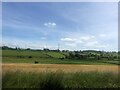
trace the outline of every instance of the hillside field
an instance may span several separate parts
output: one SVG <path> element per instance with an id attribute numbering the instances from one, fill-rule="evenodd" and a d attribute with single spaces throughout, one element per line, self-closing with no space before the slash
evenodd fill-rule
<path id="1" fill-rule="evenodd" d="M 36 60 L 38 63 L 39 64 L 88 64 L 86 65 L 92 64 L 93 66 L 93 64 L 97 65 L 95 64 L 100 65 L 118 65 L 119 63 L 119 61 L 117 60 L 108 60 L 105 58 L 99 60 L 93 59 L 75 59 L 69 58 L 71 59 L 65 58 L 65 55 L 69 55 L 69 53 L 65 52 L 56 52 L 46 51 L 48 52 L 44 51 L 36 51 L 20 50 L 3 50 L 2 53 L 2 63 L 34 63 Z"/>

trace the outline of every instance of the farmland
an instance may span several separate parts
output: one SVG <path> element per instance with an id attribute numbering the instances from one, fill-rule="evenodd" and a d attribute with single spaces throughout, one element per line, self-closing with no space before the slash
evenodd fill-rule
<path id="1" fill-rule="evenodd" d="M 90 51 L 84 52 L 78 52 L 73 55 L 74 52 L 53 51 L 47 50 L 49 51 L 43 50 L 12 50 L 8 49 L 6 50 L 2 50 L 2 57 L 3 81 L 3 88 L 45 88 L 43 89 L 49 88 L 53 89 L 64 88 L 97 88 L 101 87 L 106 88 L 104 87 L 112 88 L 110 87 L 115 88 L 120 86 L 120 84 L 118 80 L 118 68 L 119 62 L 117 58 L 117 53 L 105 52 L 101 53 L 101 52 Z M 96 82 L 94 85 L 90 83 L 93 83 Z M 106 56 L 110 56 L 108 57 L 106 59 Z M 77 54 L 80 53 L 80 55 Z"/>
<path id="2" fill-rule="evenodd" d="M 44 51 L 36 51 L 20 50 L 3 50 L 2 53 L 3 53 L 2 58 L 3 58 L 2 62 L 5 63 L 34 63 L 36 61 L 41 64 L 47 64 L 45 63 L 50 64 L 86 64 L 84 65 L 92 64 L 93 66 L 93 64 L 97 65 L 95 64 L 102 65 L 118 65 L 119 63 L 118 64 L 118 59 L 113 60 L 113 59 L 108 60 L 108 58 L 102 58 L 99 60 L 95 59 L 97 58 L 92 58 L 91 60 L 90 56 L 88 59 L 84 58 L 79 59 L 77 58 L 64 58 L 66 57 L 64 53 L 66 52 L 55 52 L 47 51 L 48 52 Z M 69 55 L 69 54 L 67 51 L 66 54 Z M 117 57 L 117 54 L 116 55 Z"/>
<path id="3" fill-rule="evenodd" d="M 71 1 L 67 0 L 63 2 L 62 0 L 58 1 L 36 0 L 19 0 L 19 2 L 16 0 L 1 0 L 1 20 L 0 18 L 1 26 L 1 35 L 0 50 L 1 54 L 0 56 L 1 60 L 0 61 L 1 67 L 0 71 L 1 75 L 0 82 L 3 90 L 9 90 L 9 88 L 12 90 L 58 90 L 87 90 L 93 90 L 99 88 L 105 90 L 111 89 L 113 90 L 115 89 L 120 90 L 120 71 L 119 73 L 120 65 L 120 45 L 118 32 L 120 8 L 118 2 L 112 2 L 112 0 L 106 0 L 107 2 L 102 2 L 105 0 L 101 0 L 93 2 L 90 0 L 83 1 L 75 0 Z"/>
<path id="4" fill-rule="evenodd" d="M 4 72 L 14 71 L 19 70 L 27 72 L 37 72 L 52 71 L 59 71 L 57 70 L 63 71 L 67 73 L 68 72 L 73 72 L 71 73 L 78 72 L 87 72 L 92 71 L 107 72 L 111 72 L 118 73 L 118 66 L 112 65 L 114 66 L 108 65 L 82 65 L 68 64 L 35 64 L 37 65 L 33 64 L 28 64 L 26 63 L 22 64 L 10 63 L 12 64 L 5 63 L 7 64 L 3 64 L 3 68 Z"/>

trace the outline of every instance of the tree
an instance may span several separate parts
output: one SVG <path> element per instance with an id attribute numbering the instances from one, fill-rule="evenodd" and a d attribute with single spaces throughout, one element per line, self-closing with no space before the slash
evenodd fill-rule
<path id="1" fill-rule="evenodd" d="M 69 54 L 69 58 L 75 58 L 75 52 L 70 52 Z"/>

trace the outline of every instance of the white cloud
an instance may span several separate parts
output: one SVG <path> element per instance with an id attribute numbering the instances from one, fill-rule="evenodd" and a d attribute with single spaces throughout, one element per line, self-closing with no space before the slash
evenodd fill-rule
<path id="1" fill-rule="evenodd" d="M 100 34 L 99 37 L 106 37 L 106 34 Z"/>
<path id="2" fill-rule="evenodd" d="M 65 45 L 72 47 L 76 47 L 77 44 L 75 43 L 66 43 Z"/>
<path id="3" fill-rule="evenodd" d="M 47 38 L 45 37 L 41 37 L 42 40 L 45 40 Z"/>
<path id="4" fill-rule="evenodd" d="M 79 39 L 84 40 L 90 40 L 90 37 L 82 37 Z"/>
<path id="5" fill-rule="evenodd" d="M 72 42 L 77 40 L 78 39 L 70 38 L 61 38 L 61 41 L 65 41 Z"/>
<path id="6" fill-rule="evenodd" d="M 3 38 L 3 41 L 5 42 L 2 42 L 4 46 L 5 45 L 12 47 L 16 47 L 25 48 L 40 49 L 43 49 L 43 45 L 44 47 L 45 43 L 41 41 L 38 42 L 34 40 L 33 41 L 23 40 L 20 39 L 7 37 L 8 38 Z"/>
<path id="7" fill-rule="evenodd" d="M 85 42 L 81 40 L 77 40 L 76 43 L 78 44 L 83 43 Z"/>
<path id="8" fill-rule="evenodd" d="M 89 42 L 93 42 L 95 37 L 96 36 L 82 36 L 80 37 L 73 37 L 65 38 L 61 38 L 61 42 L 62 41 L 66 43 L 68 44 L 66 45 L 73 46 L 73 43 L 77 45 L 80 44 L 88 43 Z"/>
<path id="9" fill-rule="evenodd" d="M 44 23 L 44 26 L 51 28 L 55 27 L 56 25 L 56 23 L 54 22 L 47 22 L 49 23 Z"/>
<path id="10" fill-rule="evenodd" d="M 92 42 L 88 42 L 84 45 L 87 46 L 94 46 L 98 44 L 98 41 L 90 41 Z"/>
<path id="11" fill-rule="evenodd" d="M 80 49 L 82 50 L 85 49 L 100 50 L 111 50 L 113 46 L 109 45 L 109 44 L 104 42 L 102 39 L 102 42 L 99 35 L 103 36 L 102 37 L 106 35 L 100 34 L 96 35 L 98 36 L 88 35 L 84 36 L 86 35 L 81 35 L 75 36 L 77 35 L 73 36 L 69 36 L 68 38 L 61 38 L 61 41 L 64 43 L 62 44 L 69 47 L 66 47 L 71 49 L 72 48 L 73 50 L 77 49 L 75 50 Z"/>
<path id="12" fill-rule="evenodd" d="M 106 44 L 101 44 L 97 41 L 90 41 L 92 42 L 87 42 L 85 45 L 86 47 L 94 49 L 102 49 L 108 47 L 110 47 L 110 45 Z"/>
<path id="13" fill-rule="evenodd" d="M 79 38 L 82 40 L 90 40 L 95 38 L 95 36 L 84 36 Z"/>

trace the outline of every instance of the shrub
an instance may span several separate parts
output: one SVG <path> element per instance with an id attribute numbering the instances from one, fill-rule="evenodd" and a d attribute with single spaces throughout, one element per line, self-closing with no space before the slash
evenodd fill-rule
<path id="1" fill-rule="evenodd" d="M 24 58 L 24 56 L 16 56 L 19 58 Z"/>
<path id="2" fill-rule="evenodd" d="M 28 58 L 32 58 L 32 56 L 28 56 Z"/>
<path id="3" fill-rule="evenodd" d="M 40 62 L 36 61 L 34 63 L 36 64 Z"/>

